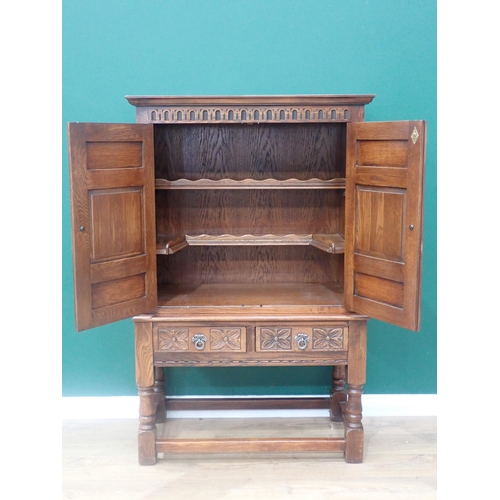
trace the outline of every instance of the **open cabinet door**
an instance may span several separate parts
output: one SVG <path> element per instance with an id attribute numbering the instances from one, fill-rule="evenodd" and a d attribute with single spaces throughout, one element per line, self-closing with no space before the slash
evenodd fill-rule
<path id="1" fill-rule="evenodd" d="M 76 329 L 80 331 L 154 310 L 157 304 L 155 227 L 153 130 L 152 125 L 136 124 L 110 124 L 70 123 L 68 127 L 70 167 Z"/>
<path id="2" fill-rule="evenodd" d="M 350 215 L 346 220 L 345 249 L 345 296 L 346 306 L 353 311 L 412 330 L 419 330 L 420 310 L 423 199 L 423 184 L 425 160 L 425 121 L 409 121 L 407 122 L 349 123 L 347 132 L 346 213 Z"/>

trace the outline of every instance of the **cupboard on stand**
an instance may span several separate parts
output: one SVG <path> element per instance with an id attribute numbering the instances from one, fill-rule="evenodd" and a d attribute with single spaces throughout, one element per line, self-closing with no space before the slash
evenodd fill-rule
<path id="1" fill-rule="evenodd" d="M 76 328 L 80 331 L 133 316 L 135 328 L 136 378 L 140 397 L 138 450 L 140 464 L 156 464 L 158 453 L 195 452 L 329 451 L 342 453 L 349 464 L 363 461 L 362 392 L 366 377 L 366 324 L 371 317 L 415 331 L 419 328 L 425 126 L 425 121 L 364 122 L 364 107 L 372 101 L 373 95 L 299 95 L 295 96 L 126 96 L 136 110 L 135 124 L 72 123 L 68 124 L 70 165 Z M 162 439 L 157 436 L 156 423 L 166 421 L 164 367 L 319 366 L 332 366 L 332 387 L 328 402 L 331 418 L 344 424 L 343 438 L 280 438 Z M 279 399 L 280 407 L 294 407 L 298 402 Z"/>

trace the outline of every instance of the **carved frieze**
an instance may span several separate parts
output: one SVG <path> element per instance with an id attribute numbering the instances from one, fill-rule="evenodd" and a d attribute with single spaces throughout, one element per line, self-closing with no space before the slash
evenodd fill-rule
<path id="1" fill-rule="evenodd" d="M 160 350 L 167 351 L 188 351 L 189 349 L 188 339 L 189 329 L 176 329 L 158 328 L 158 345 Z"/>
<path id="2" fill-rule="evenodd" d="M 257 347 L 257 351 L 292 351 L 299 352 L 322 351 L 347 351 L 348 329 L 346 325 L 338 324 L 339 325 L 321 326 L 312 326 L 308 325 L 287 327 L 257 327 L 256 331 Z"/>
<path id="3" fill-rule="evenodd" d="M 274 350 L 291 350 L 292 347 L 291 328 L 260 328 L 260 346 L 261 350 L 265 351 Z"/>
<path id="4" fill-rule="evenodd" d="M 296 106 L 276 106 L 272 107 L 262 106 L 218 106 L 216 107 L 198 107 L 194 108 L 184 107 L 151 107 L 137 108 L 139 122 L 158 123 L 257 123 L 282 122 L 320 122 L 359 121 L 359 109 L 343 106 L 334 107 Z"/>
<path id="5" fill-rule="evenodd" d="M 313 329 L 313 335 L 312 350 L 344 350 L 344 328 L 331 328 L 323 327 L 321 328 L 317 327 Z"/>
<path id="6" fill-rule="evenodd" d="M 136 107 L 136 122 L 142 123 L 187 124 L 224 123 L 294 123 L 315 122 L 319 123 L 338 122 L 355 122 L 364 120 L 364 106 L 372 101 L 375 95 L 288 95 L 260 96 L 125 96 L 129 103 Z"/>
<path id="7" fill-rule="evenodd" d="M 167 326 L 159 325 L 155 327 L 154 347 L 157 352 L 195 352 L 199 353 L 216 352 L 237 352 L 241 353 L 246 351 L 246 328 L 234 326 L 221 327 L 191 326 L 182 327 L 178 326 Z"/>
<path id="8" fill-rule="evenodd" d="M 242 330 L 239 328 L 210 328 L 210 345 L 212 351 L 222 351 L 241 350 L 241 338 Z"/>

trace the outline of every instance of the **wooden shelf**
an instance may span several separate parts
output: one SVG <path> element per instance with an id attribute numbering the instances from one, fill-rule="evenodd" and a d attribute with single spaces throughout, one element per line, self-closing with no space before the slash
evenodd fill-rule
<path id="1" fill-rule="evenodd" d="M 158 235 L 157 242 L 157 254 L 166 255 L 171 255 L 188 246 L 260 246 L 264 245 L 275 246 L 294 246 L 298 245 L 303 246 L 310 245 L 315 247 L 328 253 L 337 254 L 344 253 L 344 240 L 342 236 L 338 234 L 289 234 L 277 235 L 273 234 L 259 235 L 253 235 L 249 234 L 241 235 L 235 235 L 229 234 L 217 235 L 201 234 L 199 235 L 187 235 L 179 237 L 171 237 L 162 235 Z"/>
<path id="2" fill-rule="evenodd" d="M 198 285 L 181 284 L 175 285 L 164 285 L 160 287 L 158 301 L 160 308 L 189 308 L 193 314 L 195 308 L 212 308 L 221 307 L 235 309 L 240 313 L 256 312 L 264 314 L 268 314 L 277 309 L 287 309 L 292 314 L 297 307 L 307 308 L 310 314 L 326 307 L 341 308 L 345 305 L 342 287 L 335 283 L 209 283 Z"/>
<path id="3" fill-rule="evenodd" d="M 242 180 L 224 179 L 219 180 L 205 179 L 192 180 L 186 179 L 180 179 L 171 181 L 164 179 L 155 179 L 155 185 L 156 189 L 173 189 L 190 190 L 213 189 L 345 189 L 345 178 L 337 178 L 326 180 L 315 178 L 304 180 L 300 180 L 293 178 L 282 180 L 270 178 L 262 180 L 246 179 Z"/>

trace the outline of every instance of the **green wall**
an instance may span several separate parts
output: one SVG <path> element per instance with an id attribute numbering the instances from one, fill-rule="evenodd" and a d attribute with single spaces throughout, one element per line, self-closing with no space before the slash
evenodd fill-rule
<path id="1" fill-rule="evenodd" d="M 135 109 L 124 99 L 125 95 L 342 94 L 357 93 L 376 94 L 374 101 L 366 107 L 366 121 L 426 119 L 428 123 L 422 306 L 420 332 L 411 332 L 373 320 L 369 321 L 367 393 L 436 393 L 436 1 L 377 0 L 63 0 L 63 52 L 62 179 L 63 185 L 62 224 L 63 228 L 62 273 L 63 396 L 123 396 L 136 394 L 134 375 L 133 325 L 131 319 L 80 333 L 75 332 L 74 325 L 66 124 L 70 121 L 114 122 L 135 122 Z M 329 392 L 330 368 L 253 368 L 167 369 L 167 390 L 176 394 L 320 394 Z"/>

